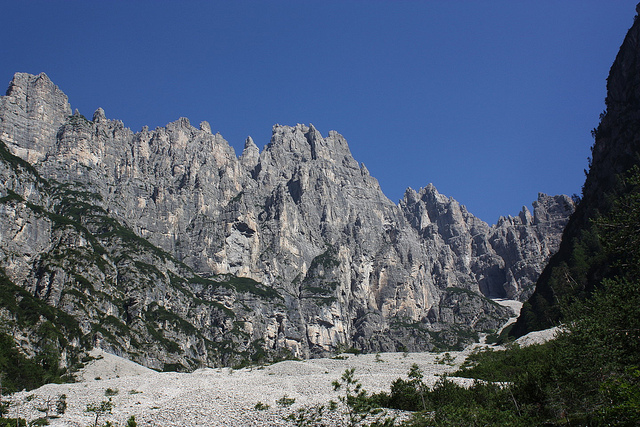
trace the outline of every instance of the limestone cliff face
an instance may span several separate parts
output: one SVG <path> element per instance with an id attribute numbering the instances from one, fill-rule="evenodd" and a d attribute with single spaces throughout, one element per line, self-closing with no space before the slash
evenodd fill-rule
<path id="1" fill-rule="evenodd" d="M 440 258 L 446 264 L 440 264 L 438 269 L 465 275 L 470 279 L 470 290 L 495 298 L 525 299 L 533 292 L 533 287 L 546 261 L 557 249 L 562 231 L 574 208 L 572 200 L 567 196 L 549 196 L 539 193 L 538 200 L 533 203 L 534 211 L 533 216 L 525 206 L 517 217 L 501 217 L 496 225 L 490 226 L 472 215 L 459 203 L 438 193 L 432 184 L 416 192 L 409 188 L 400 204 L 410 223 L 423 239 L 446 252 L 446 256 Z M 450 275 L 451 279 L 451 286 L 456 286 L 456 278 Z"/>
<path id="2" fill-rule="evenodd" d="M 11 147 L 12 151 L 28 162 L 42 161 L 45 157 L 57 144 L 56 136 L 60 127 L 72 112 L 66 95 L 43 73 L 37 76 L 21 73 L 17 73 L 10 84 L 5 96 L 0 99 L 0 138 Z"/>
<path id="3" fill-rule="evenodd" d="M 228 349 L 236 358 L 287 352 L 299 357 L 328 354 L 338 348 L 357 347 L 365 351 L 416 350 L 461 345 L 479 331 L 495 330 L 510 313 L 486 297 L 526 298 L 548 257 L 556 250 L 560 233 L 574 206 L 568 197 L 539 195 L 532 215 L 525 207 L 518 217 L 503 218 L 493 227 L 474 217 L 460 203 L 439 194 L 431 184 L 418 192 L 409 189 L 398 206 L 386 198 L 365 167 L 354 160 L 345 139 L 333 130 L 325 137 L 311 125 L 274 126 L 270 143 L 261 151 L 249 137 L 240 157 L 205 121 L 196 129 L 184 118 L 160 128 L 134 133 L 98 109 L 90 121 L 72 111 L 64 95 L 45 75 L 16 74 L 5 97 L 0 99 L 0 137 L 8 148 L 7 160 L 24 162 L 22 175 L 7 165 L 1 189 L 7 215 L 0 225 L 0 263 L 11 281 L 83 320 L 83 333 L 95 335 L 101 344 L 151 364 L 194 366 L 200 363 L 228 363 L 234 359 L 221 355 Z M 113 329 L 100 332 L 92 325 L 107 315 L 133 331 L 127 344 Z M 47 259 L 53 248 L 75 253 L 72 265 Z M 156 342 L 144 351 L 134 349 L 130 341 Z M 81 298 L 90 298 L 95 310 L 82 310 Z M 62 217 L 75 232 L 60 233 Z M 115 288 L 119 291 L 116 303 L 105 297 Z M 165 332 L 160 338 L 149 331 L 150 324 Z M 81 262 L 75 258 L 81 248 L 90 248 Z M 34 221 L 34 205 L 47 214 Z M 220 342 L 233 343 L 225 351 Z M 41 274 L 55 267 L 55 274 Z M 164 340 L 177 343 L 180 351 Z"/>

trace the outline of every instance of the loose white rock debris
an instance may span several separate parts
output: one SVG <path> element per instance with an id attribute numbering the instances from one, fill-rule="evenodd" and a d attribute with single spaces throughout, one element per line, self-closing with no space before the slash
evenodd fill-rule
<path id="1" fill-rule="evenodd" d="M 284 361 L 272 365 L 234 370 L 230 368 L 200 369 L 191 373 L 162 373 L 153 371 L 121 358 L 96 350 L 93 354 L 101 358 L 89 363 L 80 374 L 81 382 L 68 384 L 49 384 L 29 392 L 20 392 L 11 396 L 12 403 L 9 416 L 31 420 L 44 416 L 38 409 L 47 398 L 51 401 L 65 393 L 68 406 L 63 416 L 49 420 L 51 426 L 87 426 L 93 423 L 94 415 L 85 411 L 87 405 L 110 399 L 105 394 L 110 388 L 113 406 L 112 413 L 101 418 L 101 424 L 108 421 L 122 425 L 133 414 L 138 426 L 243 426 L 287 426 L 292 424 L 283 418 L 301 407 L 328 403 L 331 399 L 337 400 L 338 393 L 333 390 L 332 381 L 339 379 L 346 369 L 355 368 L 355 376 L 369 392 L 389 391 L 391 383 L 399 377 L 405 378 L 412 364 L 416 363 L 424 373 L 426 383 L 433 384 L 437 379 L 437 375 L 453 371 L 456 365 L 436 363 L 444 357 L 441 353 L 388 353 L 360 355 L 344 354 L 338 359 L 315 359 L 303 361 Z M 296 400 L 290 407 L 281 407 L 275 402 L 285 396 Z M 468 352 L 449 352 L 457 365 L 463 361 Z M 258 402 L 270 407 L 264 410 L 254 408 Z M 471 380 L 457 379 L 465 384 Z"/>
<path id="2" fill-rule="evenodd" d="M 188 373 L 160 373 L 98 349 L 93 350 L 91 354 L 96 359 L 88 363 L 76 376 L 79 382 L 68 384 L 49 384 L 29 392 L 24 391 L 12 395 L 9 417 L 22 417 L 29 421 L 42 417 L 45 402 L 54 402 L 59 395 L 65 394 L 68 406 L 64 414 L 49 421 L 51 426 L 85 427 L 93 424 L 95 415 L 86 411 L 88 405 L 111 399 L 113 411 L 101 417 L 100 425 L 107 421 L 125 426 L 127 418 L 134 415 L 138 426 L 190 426 L 215 427 L 288 426 L 293 424 L 283 418 L 300 408 L 324 404 L 337 399 L 339 393 L 333 390 L 332 381 L 338 380 L 347 369 L 355 368 L 355 376 L 370 393 L 390 390 L 391 383 L 398 378 L 407 378 L 407 372 L 415 362 L 423 372 L 425 384 L 432 386 L 442 374 L 454 372 L 470 353 L 484 344 L 475 344 L 460 352 L 449 352 L 448 358 L 442 353 L 386 353 L 361 355 L 343 354 L 336 358 L 313 359 L 302 361 L 284 361 L 272 365 L 234 370 L 230 368 L 207 368 Z M 521 345 L 553 339 L 555 329 L 535 332 L 519 339 Z M 291 406 L 283 407 L 276 402 L 284 397 L 296 400 Z M 512 306 L 516 316 L 520 303 L 501 300 L 500 304 Z M 448 377 L 461 384 L 470 385 L 474 380 Z M 269 407 L 261 410 L 255 408 L 258 402 Z M 332 416 L 334 424 L 341 425 L 336 414 Z"/>

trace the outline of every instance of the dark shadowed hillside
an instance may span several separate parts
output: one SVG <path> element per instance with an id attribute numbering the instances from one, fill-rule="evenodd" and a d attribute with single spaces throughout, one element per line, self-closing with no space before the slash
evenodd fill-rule
<path id="1" fill-rule="evenodd" d="M 531 330 L 543 329 L 558 323 L 562 319 L 561 303 L 574 297 L 581 299 L 589 294 L 604 278 L 613 276 L 617 272 L 611 267 L 612 261 L 603 254 L 600 240 L 593 226 L 593 221 L 611 211 L 614 201 L 633 189 L 623 181 L 633 167 L 640 165 L 640 24 L 636 20 L 628 32 L 612 67 L 607 82 L 606 110 L 601 116 L 601 122 L 593 131 L 595 142 L 592 148 L 592 156 L 581 199 L 564 232 L 558 253 L 553 256 L 537 282 L 535 292 L 524 305 L 521 315 L 511 333 L 517 337 Z"/>

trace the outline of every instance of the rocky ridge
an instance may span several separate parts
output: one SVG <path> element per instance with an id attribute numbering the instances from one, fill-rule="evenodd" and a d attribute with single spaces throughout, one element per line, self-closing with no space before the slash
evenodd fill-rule
<path id="1" fill-rule="evenodd" d="M 370 352 L 458 347 L 474 339 L 478 332 L 496 330 L 509 316 L 509 310 L 490 301 L 491 297 L 527 298 L 548 257 L 557 249 L 560 234 L 574 207 L 570 197 L 539 195 L 532 213 L 525 207 L 517 217 L 503 217 L 492 227 L 472 215 L 459 203 L 438 193 L 432 184 L 416 192 L 409 188 L 398 206 L 384 196 L 375 178 L 353 158 L 345 139 L 333 130 L 325 137 L 311 125 L 274 126 L 270 143 L 261 151 L 249 137 L 239 158 L 231 146 L 204 121 L 197 129 L 185 118 L 151 131 L 146 127 L 136 134 L 98 108 L 90 121 L 70 107 L 66 95 L 45 76 L 17 73 L 0 103 L 1 179 L 0 266 L 6 281 L 78 320 L 78 334 L 93 344 L 158 369 L 186 368 L 287 356 L 312 357 L 351 347 Z M 2 314 L 24 331 L 14 311 L 3 306 Z M 32 341 L 24 351 L 38 347 Z"/>

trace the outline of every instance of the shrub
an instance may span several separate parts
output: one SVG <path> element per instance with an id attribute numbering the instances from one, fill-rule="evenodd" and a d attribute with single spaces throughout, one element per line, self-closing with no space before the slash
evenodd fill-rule
<path id="1" fill-rule="evenodd" d="M 276 401 L 277 404 L 283 407 L 287 407 L 293 405 L 291 404 L 295 403 L 295 398 L 290 398 L 285 394 L 284 396 Z"/>
<path id="2" fill-rule="evenodd" d="M 56 413 L 59 415 L 63 415 L 66 411 L 67 407 L 67 403 L 66 400 L 67 396 L 64 394 L 59 394 L 56 403 Z"/>
<path id="3" fill-rule="evenodd" d="M 108 400 L 104 400 L 99 403 L 88 404 L 84 412 L 91 413 L 95 413 L 95 420 L 93 426 L 98 427 L 99 419 L 102 416 L 112 412 L 113 404 L 110 399 Z"/>
<path id="4" fill-rule="evenodd" d="M 258 401 L 254 407 L 254 409 L 259 410 L 268 410 L 270 406 L 267 404 L 265 404 L 260 401 Z"/>
<path id="5" fill-rule="evenodd" d="M 118 391 L 120 390 L 116 389 L 107 388 L 105 391 L 105 396 L 109 397 L 117 395 L 120 392 Z"/>

